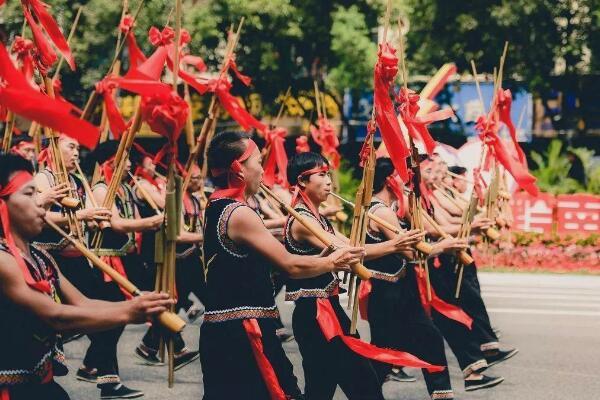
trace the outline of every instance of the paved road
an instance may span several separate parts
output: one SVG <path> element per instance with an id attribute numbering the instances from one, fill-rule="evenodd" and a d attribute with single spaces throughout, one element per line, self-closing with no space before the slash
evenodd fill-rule
<path id="1" fill-rule="evenodd" d="M 457 399 L 490 400 L 575 400 L 597 398 L 600 391 L 600 277 L 562 275 L 481 273 L 480 278 L 485 299 L 494 325 L 502 329 L 502 342 L 519 348 L 520 352 L 516 357 L 491 369 L 488 373 L 505 376 L 506 381 L 495 389 L 469 393 L 464 392 L 459 368 L 452 354 L 448 353 L 452 379 Z M 144 326 L 127 327 L 119 348 L 122 377 L 127 385 L 145 390 L 147 400 L 175 399 L 179 400 L 200 399 L 202 395 L 201 373 L 198 361 L 177 372 L 175 388 L 167 389 L 165 367 L 143 367 L 137 364 L 131 352 L 145 330 Z M 71 375 L 59 379 L 75 400 L 99 399 L 99 392 L 94 385 L 76 381 L 73 373 L 81 362 L 87 343 L 87 338 L 67 345 L 66 349 L 71 371 Z M 419 371 L 414 371 L 419 380 L 415 383 L 385 384 L 384 391 L 387 399 L 427 399 L 425 386 Z M 285 349 L 294 365 L 296 375 L 302 380 L 300 357 L 295 342 L 285 343 Z M 197 323 L 186 328 L 185 337 L 190 348 L 197 348 L 199 327 Z M 292 304 L 280 302 L 284 323 L 290 324 Z M 364 338 L 368 338 L 368 327 L 359 324 L 359 330 Z M 335 399 L 346 399 L 339 390 Z"/>

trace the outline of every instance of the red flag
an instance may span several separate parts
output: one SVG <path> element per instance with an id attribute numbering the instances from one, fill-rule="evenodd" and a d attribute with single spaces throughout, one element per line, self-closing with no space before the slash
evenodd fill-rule
<path id="1" fill-rule="evenodd" d="M 322 147 L 322 154 L 329 159 L 334 169 L 338 169 L 340 162 L 340 155 L 338 151 L 339 144 L 339 140 L 332 125 L 326 117 L 320 117 L 317 122 L 318 128 L 311 126 L 310 129 L 313 140 Z"/>
<path id="2" fill-rule="evenodd" d="M 275 129 L 270 129 L 265 133 L 266 147 L 270 150 L 265 163 L 263 181 L 267 186 L 271 187 L 275 184 L 279 184 L 283 187 L 288 187 L 287 172 L 288 157 L 284 146 L 287 130 L 283 128 L 273 128 Z"/>

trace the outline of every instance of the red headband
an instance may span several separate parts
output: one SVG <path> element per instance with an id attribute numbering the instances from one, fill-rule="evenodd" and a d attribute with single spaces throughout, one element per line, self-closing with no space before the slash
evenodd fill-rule
<path id="1" fill-rule="evenodd" d="M 35 281 L 21 254 L 14 241 L 10 228 L 10 218 L 7 205 L 4 199 L 18 191 L 24 186 L 33 180 L 33 176 L 28 171 L 18 171 L 8 183 L 6 186 L 0 188 L 0 218 L 3 232 L 10 252 L 15 259 L 23 274 L 25 280 L 28 285 L 34 289 L 51 295 L 52 291 L 50 284 L 47 280 Z"/>
<path id="2" fill-rule="evenodd" d="M 242 168 L 242 163 L 246 161 L 253 153 L 257 146 L 255 142 L 251 139 L 248 139 L 248 144 L 243 154 L 235 160 L 232 163 L 228 169 L 211 169 L 211 173 L 213 177 L 220 176 L 227 173 L 228 175 L 228 188 L 217 190 L 210 196 L 210 200 L 222 198 L 226 197 L 234 199 L 241 202 L 245 202 L 245 197 L 244 197 L 246 186 L 244 179 L 240 175 Z"/>
<path id="3" fill-rule="evenodd" d="M 319 212 L 315 208 L 313 204 L 298 183 L 292 187 L 294 190 L 291 205 L 293 207 L 295 206 L 300 198 L 310 210 L 313 215 L 319 220 Z M 329 166 L 324 163 L 322 165 L 305 171 L 298 175 L 298 181 L 302 178 L 308 177 L 311 175 L 329 171 Z"/>

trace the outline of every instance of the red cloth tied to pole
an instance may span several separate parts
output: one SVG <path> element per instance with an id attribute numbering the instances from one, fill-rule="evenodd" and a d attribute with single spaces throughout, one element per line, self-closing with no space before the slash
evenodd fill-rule
<path id="1" fill-rule="evenodd" d="M 32 41 L 24 38 L 20 36 L 16 36 L 11 47 L 11 52 L 17 56 L 17 60 L 21 63 L 20 64 L 21 71 L 28 81 L 31 82 L 33 78 L 34 70 L 34 64 L 33 53 L 35 49 Z"/>
<path id="2" fill-rule="evenodd" d="M 51 66 L 56 60 L 56 55 L 49 44 L 45 36 L 41 31 L 41 27 L 46 33 L 55 47 L 63 56 L 72 70 L 75 70 L 75 62 L 69 46 L 58 25 L 52 16 L 49 12 L 49 5 L 39 0 L 21 0 L 22 5 L 25 17 L 31 29 L 38 50 L 46 52 L 43 56 L 48 57 L 54 56 L 54 62 L 45 65 Z M 30 13 L 32 13 L 40 24 L 38 25 Z M 52 52 L 48 53 L 48 48 Z"/>
<path id="3" fill-rule="evenodd" d="M 504 90 L 499 87 L 497 94 L 497 104 L 499 120 L 506 125 L 509 131 L 513 144 L 518 155 L 518 161 L 523 164 L 527 161 L 524 153 L 518 142 L 516 129 L 511 119 L 512 95 L 511 91 L 508 89 Z"/>
<path id="4" fill-rule="evenodd" d="M 185 125 L 189 111 L 189 106 L 186 101 L 174 92 L 170 92 L 168 96 L 158 95 L 154 96 L 142 97 L 141 107 L 143 120 L 147 122 L 151 129 L 155 132 L 168 139 L 170 144 L 176 147 L 177 141 Z"/>
<path id="5" fill-rule="evenodd" d="M 250 343 L 251 348 L 259 370 L 269 393 L 271 400 L 286 400 L 286 395 L 281 387 L 277 376 L 269 360 L 264 353 L 262 339 L 262 333 L 259 325 L 257 319 L 245 319 L 242 322 Z"/>
<path id="6" fill-rule="evenodd" d="M 503 142 L 497 134 L 498 126 L 493 114 L 494 110 L 491 111 L 492 117 L 480 116 L 477 121 L 475 127 L 480 133 L 479 135 L 483 145 L 487 145 L 491 156 L 495 158 L 511 175 L 519 186 L 533 196 L 538 196 L 538 189 L 536 185 L 536 178 L 530 174 L 526 166 L 511 156 L 505 147 Z"/>
<path id="7" fill-rule="evenodd" d="M 421 303 L 428 314 L 431 314 L 431 308 L 435 309 L 438 312 L 448 318 L 465 325 L 468 329 L 472 329 L 473 319 L 461 308 L 455 305 L 446 302 L 439 298 L 432 287 L 430 287 L 431 301 L 429 302 L 427 298 L 427 287 L 426 278 L 423 270 L 417 266 L 415 266 L 416 277 Z"/>
<path id="8" fill-rule="evenodd" d="M 119 26 L 119 28 L 126 38 L 129 54 L 130 65 L 133 69 L 137 67 L 147 60 L 147 57 L 143 53 L 139 47 L 133 31 L 134 24 L 134 20 L 132 16 L 128 14 L 124 16 Z"/>
<path id="9" fill-rule="evenodd" d="M 127 128 L 127 126 L 119 110 L 114 97 L 114 90 L 117 86 L 116 82 L 105 79 L 96 83 L 95 88 L 97 93 L 103 96 L 107 118 L 109 123 L 110 129 L 116 139 L 118 140 Z"/>
<path id="10" fill-rule="evenodd" d="M 265 134 L 266 146 L 269 150 L 266 162 L 265 161 L 263 181 L 267 186 L 272 187 L 275 183 L 285 188 L 288 188 L 287 175 L 287 171 L 288 157 L 284 147 L 287 130 L 283 128 L 268 129 Z"/>
<path id="11" fill-rule="evenodd" d="M 406 212 L 405 196 L 404 193 L 403 183 L 399 176 L 395 172 L 395 174 L 388 176 L 385 183 L 388 188 L 393 192 L 397 200 L 398 210 L 397 208 L 396 214 L 399 218 L 403 218 L 405 216 Z"/>
<path id="12" fill-rule="evenodd" d="M 248 112 L 240 103 L 239 99 L 232 95 L 230 92 L 232 85 L 227 79 L 226 77 L 209 81 L 209 87 L 217 96 L 221 105 L 234 120 L 241 126 L 244 131 L 248 131 L 253 128 L 262 133 L 267 130 L 267 126 L 259 121 Z"/>
<path id="13" fill-rule="evenodd" d="M 296 138 L 296 153 L 310 152 L 310 147 L 308 143 L 308 137 L 303 135 Z"/>
<path id="14" fill-rule="evenodd" d="M 326 117 L 319 117 L 317 122 L 318 128 L 311 126 L 310 129 L 313 140 L 322 148 L 322 154 L 329 159 L 331 164 L 334 169 L 338 169 L 340 162 L 340 155 L 338 151 L 339 144 L 339 140 L 334 128 Z"/>
<path id="15" fill-rule="evenodd" d="M 127 275 L 123 262 L 119 256 L 101 256 L 100 258 L 110 266 L 121 275 L 127 279 Z M 127 300 L 134 298 L 132 294 L 126 291 L 120 286 L 118 287 L 124 295 Z M 103 272 L 104 282 L 111 282 L 113 278 Z"/>
<path id="16" fill-rule="evenodd" d="M 451 109 L 447 109 L 431 112 L 423 116 L 416 116 L 420 108 L 418 104 L 419 99 L 419 95 L 412 90 L 402 87 L 397 97 L 397 101 L 400 103 L 399 108 L 400 115 L 405 125 L 410 136 L 415 140 L 423 143 L 428 154 L 432 155 L 437 144 L 426 127 L 433 122 L 440 121 L 449 118 L 454 114 Z"/>
<path id="17" fill-rule="evenodd" d="M 13 256 L 22 273 L 26 283 L 33 289 L 48 294 L 52 294 L 52 289 L 50 283 L 46 280 L 36 281 L 33 277 L 22 256 L 20 251 L 15 242 L 10 229 L 11 225 L 9 211 L 4 199 L 18 191 L 33 180 L 33 176 L 28 171 L 19 171 L 10 179 L 6 186 L 0 188 L 0 221 L 2 229 L 9 251 Z"/>
<path id="18" fill-rule="evenodd" d="M 360 285 L 359 294 L 359 310 L 361 318 L 368 321 L 368 305 L 369 297 L 372 291 L 372 283 L 370 279 L 366 281 L 362 281 Z"/>
<path id="19" fill-rule="evenodd" d="M 474 189 L 478 198 L 478 202 L 480 206 L 483 206 L 485 198 L 484 190 L 486 186 L 485 182 L 482 177 L 480 168 L 478 167 L 473 169 L 474 187 Z"/>
<path id="20" fill-rule="evenodd" d="M 339 337 L 348 348 L 355 353 L 363 357 L 392 365 L 417 368 L 424 368 L 431 372 L 438 372 L 443 371 L 445 367 L 431 364 L 409 353 L 390 349 L 384 349 L 362 341 L 354 337 L 345 335 L 329 299 L 317 298 L 317 321 L 327 341 L 331 341 L 334 337 Z"/>
<path id="21" fill-rule="evenodd" d="M 242 163 L 248 159 L 257 148 L 256 142 L 248 138 L 246 150 L 240 157 L 232 162 L 231 166 L 227 170 L 211 169 L 211 176 L 216 177 L 227 173 L 228 183 L 228 187 L 223 189 L 216 190 L 210 197 L 210 200 L 222 198 L 231 198 L 243 203 L 245 203 L 245 192 L 246 186 L 244 178 L 241 176 L 242 168 Z"/>
<path id="22" fill-rule="evenodd" d="M 360 151 L 359 154 L 359 167 L 364 168 L 371 154 L 372 149 L 371 142 L 372 137 L 375 135 L 376 129 L 376 125 L 373 120 L 369 120 L 366 127 L 367 131 L 367 136 L 366 136 Z"/>
<path id="23" fill-rule="evenodd" d="M 99 137 L 98 128 L 88 122 L 76 117 L 71 113 L 77 109 L 68 102 L 50 98 L 33 89 L 23 74 L 16 69 L 11 60 L 5 47 L 0 44 L 0 105 L 23 117 L 37 122 L 41 125 L 65 134 L 75 139 L 82 145 L 91 149 L 95 147 Z"/>
<path id="24" fill-rule="evenodd" d="M 392 46 L 388 43 L 384 43 L 379 45 L 378 58 L 374 72 L 374 105 L 376 121 L 380 131 L 383 140 L 396 170 L 404 182 L 408 182 L 408 172 L 406 162 L 406 158 L 411 154 L 405 142 L 394 108 L 390 95 L 390 89 L 393 83 L 398 70 L 398 59 Z"/>

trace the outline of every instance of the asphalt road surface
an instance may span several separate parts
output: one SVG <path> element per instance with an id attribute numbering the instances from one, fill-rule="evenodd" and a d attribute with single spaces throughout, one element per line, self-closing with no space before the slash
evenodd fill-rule
<path id="1" fill-rule="evenodd" d="M 479 400 L 489 399 L 500 400 L 572 400 L 600 398 L 600 276 L 490 273 L 480 273 L 483 294 L 494 326 L 501 329 L 501 342 L 519 348 L 520 352 L 517 356 L 489 370 L 488 374 L 504 376 L 507 380 L 496 388 L 468 393 L 464 392 L 460 371 L 453 355 L 448 351 L 452 380 L 456 398 Z M 145 326 L 132 326 L 127 328 L 119 344 L 119 356 L 122 380 L 126 385 L 145 391 L 147 400 L 182 399 L 202 399 L 202 379 L 200 365 L 197 361 L 177 372 L 174 389 L 167 388 L 167 367 L 149 367 L 138 365 L 132 351 L 145 331 Z M 87 337 L 66 345 L 67 358 L 71 371 L 69 375 L 58 379 L 75 400 L 99 400 L 99 390 L 92 384 L 76 381 L 73 375 L 81 362 L 88 343 Z M 385 383 L 384 392 L 387 399 L 428 399 L 420 370 L 407 370 L 419 378 L 416 383 Z M 301 362 L 296 343 L 292 341 L 283 345 L 294 366 L 295 372 L 303 386 Z M 198 349 L 199 321 L 185 328 L 184 336 L 189 348 Z M 279 301 L 284 323 L 290 327 L 293 304 Z M 358 327 L 362 337 L 368 340 L 368 328 L 364 323 Z M 343 393 L 338 390 L 335 399 L 346 399 Z M 236 377 L 232 375 L 230 384 L 235 385 Z"/>

